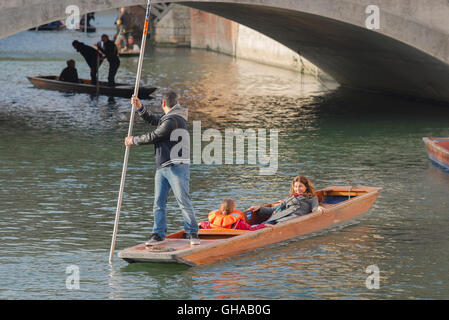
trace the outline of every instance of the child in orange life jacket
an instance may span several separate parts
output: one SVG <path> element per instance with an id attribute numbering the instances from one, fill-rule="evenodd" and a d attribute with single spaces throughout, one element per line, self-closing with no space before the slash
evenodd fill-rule
<path id="1" fill-rule="evenodd" d="M 209 221 L 202 221 L 200 225 L 201 229 L 207 229 L 222 228 L 229 229 L 252 230 L 257 230 L 266 226 L 262 224 L 256 226 L 252 226 L 246 223 L 244 214 L 240 211 L 235 209 L 235 202 L 231 199 L 225 199 L 221 204 L 219 210 L 210 212 L 208 216 Z"/>

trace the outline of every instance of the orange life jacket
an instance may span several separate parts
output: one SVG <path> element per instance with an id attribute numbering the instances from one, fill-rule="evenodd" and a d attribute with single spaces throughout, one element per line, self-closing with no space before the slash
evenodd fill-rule
<path id="1" fill-rule="evenodd" d="M 219 214 L 219 210 L 210 212 L 208 216 L 211 228 L 225 228 L 230 229 L 232 226 L 234 224 L 243 218 L 243 214 L 240 210 L 235 210 L 231 213 L 226 215 L 224 214 Z"/>

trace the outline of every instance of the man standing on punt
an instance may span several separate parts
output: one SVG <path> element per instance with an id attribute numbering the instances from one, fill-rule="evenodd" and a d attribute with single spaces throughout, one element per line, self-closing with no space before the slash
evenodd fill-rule
<path id="1" fill-rule="evenodd" d="M 115 76 L 117 72 L 120 65 L 120 60 L 118 56 L 118 50 L 114 42 L 110 40 L 106 34 L 101 35 L 101 41 L 97 44 L 98 50 L 102 52 L 106 57 L 109 63 L 108 86 L 115 86 Z"/>
<path id="2" fill-rule="evenodd" d="M 154 245 L 164 240 L 167 232 L 166 221 L 166 205 L 170 188 L 172 190 L 182 212 L 184 223 L 184 228 L 192 245 L 198 245 L 200 242 L 198 236 L 198 225 L 189 194 L 189 171 L 190 153 L 189 148 L 182 148 L 177 151 L 179 146 L 177 141 L 171 141 L 171 135 L 174 130 L 179 129 L 187 130 L 187 109 L 180 106 L 177 102 L 177 95 L 172 91 L 163 93 L 161 105 L 165 115 L 154 115 L 143 106 L 138 98 L 133 95 L 131 103 L 135 105 L 138 113 L 142 118 L 151 125 L 158 126 L 155 130 L 140 136 L 130 136 L 125 139 L 125 146 L 150 144 L 154 144 L 155 148 L 155 159 L 156 165 L 153 214 L 154 214 L 154 221 L 153 234 L 145 245 Z M 189 145 L 190 141 L 183 141 Z"/>
<path id="3" fill-rule="evenodd" d="M 103 59 L 100 53 L 95 49 L 94 48 L 76 40 L 72 42 L 73 47 L 83 56 L 90 68 L 91 84 L 96 86 L 97 82 L 97 77 L 98 69 Z"/>

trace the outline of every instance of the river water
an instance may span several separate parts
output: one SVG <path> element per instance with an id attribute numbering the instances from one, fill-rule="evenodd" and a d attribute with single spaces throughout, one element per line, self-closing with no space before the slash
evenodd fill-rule
<path id="1" fill-rule="evenodd" d="M 80 77 L 88 77 L 88 67 L 70 45 L 74 38 L 93 45 L 103 32 L 114 34 L 110 24 L 113 14 L 97 16 L 98 33 L 87 35 L 77 32 L 23 32 L 0 41 L 0 299 L 439 299 L 449 297 L 449 216 L 448 212 L 449 174 L 429 163 L 422 140 L 426 136 L 449 136 L 449 108 L 366 92 L 362 93 L 339 88 L 334 82 L 322 82 L 313 77 L 201 50 L 157 48 L 148 50 L 143 67 L 142 83 L 176 90 L 189 110 L 189 123 L 201 121 L 202 129 L 214 128 L 223 132 L 227 128 L 278 129 L 278 168 L 275 175 L 259 175 L 260 164 L 192 164 L 191 169 L 191 196 L 199 220 L 206 219 L 208 212 L 218 207 L 223 198 L 233 198 L 240 209 L 286 197 L 292 177 L 300 173 L 309 177 L 318 189 L 333 185 L 362 185 L 383 187 L 382 192 L 367 215 L 358 224 L 305 239 L 295 239 L 211 264 L 194 268 L 161 264 L 129 264 L 116 257 L 113 266 L 107 264 L 124 153 L 123 141 L 129 125 L 118 116 L 130 110 L 129 99 L 100 97 L 34 89 L 25 76 L 40 74 L 59 74 L 68 59 L 75 58 Z M 142 243 L 151 234 L 154 166 L 153 147 L 145 146 L 131 149 L 116 250 Z M 116 81 L 134 83 L 137 58 L 122 58 Z M 172 232 L 182 229 L 182 220 L 172 195 L 168 204 L 168 230 Z M 366 267 L 376 265 L 380 272 L 379 289 L 368 289 Z M 67 289 L 70 265 L 79 269 L 80 289 Z M 137 120 L 134 132 L 143 134 L 149 127 Z M 100 79 L 107 79 L 106 62 L 100 72 Z M 154 101 L 146 103 L 156 109 L 160 92 Z"/>

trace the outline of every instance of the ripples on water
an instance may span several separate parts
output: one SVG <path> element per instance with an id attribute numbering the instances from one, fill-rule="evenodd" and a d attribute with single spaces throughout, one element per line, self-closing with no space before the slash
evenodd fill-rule
<path id="1" fill-rule="evenodd" d="M 107 263 L 124 151 L 122 144 L 128 124 L 117 120 L 116 114 L 127 113 L 130 107 L 127 99 L 71 94 L 34 89 L 26 79 L 27 75 L 60 73 L 67 59 L 75 58 L 80 76 L 87 77 L 88 69 L 70 47 L 72 39 L 81 39 L 92 44 L 97 38 L 69 32 L 55 33 L 24 32 L 0 41 L 0 184 L 0 236 L 2 247 L 0 254 L 0 297 L 10 299 L 35 298 L 90 299 L 142 299 L 285 299 L 448 298 L 448 207 L 449 175 L 429 163 L 421 138 L 425 136 L 448 136 L 448 109 L 402 99 L 339 89 L 332 83 L 322 83 L 311 77 L 205 51 L 184 49 L 158 49 L 149 51 L 144 64 L 143 83 L 174 89 L 181 94 L 183 104 L 188 105 L 190 121 L 201 120 L 203 129 L 212 128 L 275 128 L 279 129 L 279 168 L 275 176 L 258 176 L 258 167 L 251 165 L 191 165 L 191 194 L 199 219 L 205 219 L 209 211 L 216 208 L 223 198 L 234 198 L 240 208 L 285 197 L 292 177 L 300 173 L 308 175 L 319 189 L 331 185 L 366 185 L 383 187 L 382 194 L 359 224 L 306 239 L 292 240 L 209 265 L 194 268 L 172 265 L 128 265 L 117 258 L 112 268 Z M 118 236 L 118 250 L 146 239 L 151 232 L 152 220 L 151 214 L 154 170 L 153 148 L 132 148 Z M 72 291 L 65 289 L 66 267 L 73 264 L 80 266 L 81 289 Z M 377 264 L 381 272 L 380 290 L 369 290 L 365 288 L 366 266 Z M 123 59 L 117 80 L 133 83 L 138 58 Z M 183 225 L 174 198 L 169 198 L 169 231 L 176 231 Z M 138 120 L 134 131 L 141 134 L 147 127 Z M 99 77 L 106 78 L 108 69 L 104 66 Z M 160 92 L 150 106 L 156 110 Z"/>

